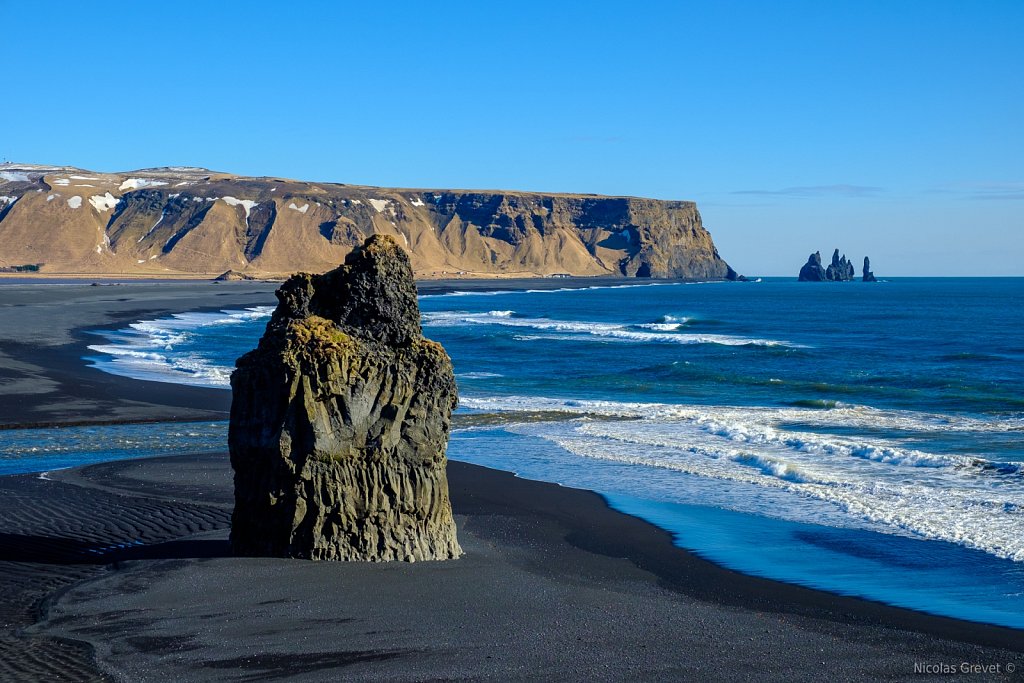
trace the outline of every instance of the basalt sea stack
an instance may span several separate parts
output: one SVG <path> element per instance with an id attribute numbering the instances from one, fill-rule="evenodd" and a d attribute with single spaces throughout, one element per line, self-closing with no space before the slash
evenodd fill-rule
<path id="1" fill-rule="evenodd" d="M 840 254 L 837 248 L 832 257 L 832 262 L 826 270 L 826 280 L 833 281 L 853 281 L 855 274 L 853 263 L 847 260 L 845 253 L 840 259 Z"/>
<path id="2" fill-rule="evenodd" d="M 798 277 L 799 281 L 825 281 L 826 277 L 826 272 L 822 265 L 820 252 L 816 252 L 811 254 L 807 262 L 801 269 Z"/>
<path id="3" fill-rule="evenodd" d="M 831 282 L 852 281 L 856 275 L 852 261 L 847 260 L 845 255 L 840 256 L 840 252 L 837 248 L 833 254 L 831 263 L 827 268 L 823 268 L 820 252 L 811 253 L 807 262 L 802 267 L 798 277 L 798 281 L 812 281 L 816 282 L 825 281 Z"/>
<path id="4" fill-rule="evenodd" d="M 870 260 L 868 256 L 865 256 L 863 264 L 862 279 L 863 282 L 877 282 L 877 280 L 870 268 Z"/>
<path id="5" fill-rule="evenodd" d="M 353 251 L 340 268 L 321 275 L 298 274 L 291 277 L 277 292 L 279 303 L 256 350 L 241 356 L 232 377 L 233 398 L 229 436 L 231 459 L 235 474 L 235 507 L 232 519 L 231 541 L 235 554 L 335 560 L 442 560 L 461 555 L 452 515 L 445 470 L 451 412 L 458 400 L 451 361 L 441 346 L 423 337 L 409 257 L 391 237 L 377 235 Z"/>

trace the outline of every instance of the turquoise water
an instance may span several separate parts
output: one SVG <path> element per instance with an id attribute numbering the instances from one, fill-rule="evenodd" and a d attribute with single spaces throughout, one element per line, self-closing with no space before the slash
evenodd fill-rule
<path id="1" fill-rule="evenodd" d="M 1024 628 L 1024 303 L 1024 279 L 897 279 L 889 282 L 814 284 L 768 279 L 755 283 L 670 284 L 546 292 L 457 293 L 421 297 L 425 333 L 446 345 L 455 365 L 464 414 L 489 413 L 488 426 L 462 428 L 452 438 L 449 457 L 517 472 L 522 476 L 600 491 L 616 507 L 673 531 L 678 544 L 740 571 L 951 616 Z M 141 378 L 224 387 L 235 357 L 255 344 L 270 309 L 185 314 L 98 336 L 90 362 L 106 371 Z"/>
<path id="2" fill-rule="evenodd" d="M 94 463 L 186 453 L 215 453 L 225 451 L 227 421 L 210 422 L 174 422 L 56 427 L 45 428 L 0 430 L 0 475 L 43 472 Z"/>

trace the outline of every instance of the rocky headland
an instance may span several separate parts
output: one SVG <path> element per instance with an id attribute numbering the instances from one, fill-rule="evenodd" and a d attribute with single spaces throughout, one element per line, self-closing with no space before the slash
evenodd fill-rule
<path id="1" fill-rule="evenodd" d="M 241 357 L 231 379 L 233 396 L 228 437 L 235 482 L 235 508 L 232 516 L 231 541 L 235 554 L 335 560 L 438 560 L 460 556 L 446 478 L 446 449 L 457 392 L 451 361 L 441 346 L 422 337 L 419 309 L 408 256 L 391 237 L 377 235 L 352 251 L 341 267 L 322 275 L 297 274 L 277 291 L 279 303 L 256 350 Z"/>
<path id="2" fill-rule="evenodd" d="M 197 168 L 173 167 L 114 173 L 93 172 L 75 168 L 4 164 L 0 165 L 0 269 L 29 268 L 42 274 L 108 274 L 146 276 L 215 276 L 228 270 L 253 277 L 282 277 L 298 271 L 323 272 L 339 264 L 352 249 L 374 234 L 391 235 L 409 255 L 416 277 L 531 277 L 553 275 L 676 278 L 700 280 L 735 279 L 737 275 L 720 256 L 694 202 L 576 194 L 436 189 L 398 189 L 230 175 Z"/>

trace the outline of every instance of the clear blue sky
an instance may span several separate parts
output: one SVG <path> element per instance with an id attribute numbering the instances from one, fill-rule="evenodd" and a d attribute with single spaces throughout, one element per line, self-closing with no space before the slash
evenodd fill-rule
<path id="1" fill-rule="evenodd" d="M 517 189 L 605 193 L 696 200 L 723 256 L 742 273 L 794 275 L 811 250 L 841 248 L 858 262 L 867 252 L 880 275 L 1024 275 L 1024 5 L 1022 1 L 677 2 L 361 3 L 331 2 L 50 2 L 0 1 L 4 102 L 0 109 L 0 157 L 14 161 L 73 165 L 107 171 L 166 165 L 193 165 L 244 174 L 393 186 Z"/>

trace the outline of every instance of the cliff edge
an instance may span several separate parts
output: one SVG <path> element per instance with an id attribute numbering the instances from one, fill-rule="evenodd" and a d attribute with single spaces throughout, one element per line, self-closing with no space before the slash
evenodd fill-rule
<path id="1" fill-rule="evenodd" d="M 111 274 L 149 276 L 213 276 L 230 271 L 252 277 L 278 277 L 300 271 L 322 272 L 333 267 L 370 235 L 391 235 L 408 254 L 417 277 L 522 277 L 556 275 L 679 278 L 699 280 L 736 279 L 736 273 L 722 260 L 694 202 L 586 195 L 491 191 L 396 189 L 237 176 L 193 168 L 164 168 L 118 173 L 97 173 L 74 168 L 0 164 L 0 270 L 57 274 Z"/>

